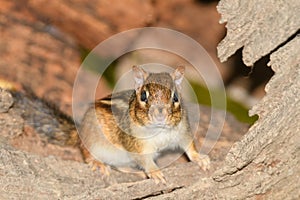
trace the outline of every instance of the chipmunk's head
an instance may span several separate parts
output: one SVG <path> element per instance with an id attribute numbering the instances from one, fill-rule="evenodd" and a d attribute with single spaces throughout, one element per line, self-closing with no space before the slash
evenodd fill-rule
<path id="1" fill-rule="evenodd" d="M 181 103 L 182 99 L 179 93 L 180 85 L 183 79 L 184 73 L 185 68 L 183 66 L 179 67 L 171 74 L 167 73 L 148 73 L 138 66 L 134 66 L 133 68 L 135 83 L 136 98 L 131 107 L 130 114 L 133 120 L 140 125 L 159 126 L 165 127 L 177 125 L 180 121 L 182 117 Z"/>

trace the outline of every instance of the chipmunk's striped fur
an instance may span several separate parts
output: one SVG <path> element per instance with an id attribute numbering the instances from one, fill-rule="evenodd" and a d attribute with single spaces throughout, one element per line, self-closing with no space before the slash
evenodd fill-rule
<path id="1" fill-rule="evenodd" d="M 84 154 L 88 161 L 100 167 L 103 173 L 108 174 L 107 166 L 112 166 L 141 167 L 149 177 L 153 178 L 157 181 L 165 182 L 165 178 L 154 161 L 161 151 L 167 149 L 173 149 L 178 147 L 184 150 L 191 161 L 198 163 L 205 170 L 209 168 L 209 158 L 206 156 L 201 157 L 197 151 L 196 151 L 186 113 L 182 103 L 182 99 L 179 92 L 180 85 L 183 78 L 184 71 L 184 67 L 178 67 L 172 74 L 166 73 L 147 73 L 142 68 L 134 66 L 133 69 L 135 81 L 135 89 L 121 92 L 96 101 L 94 105 L 86 113 L 81 126 L 80 135 Z"/>

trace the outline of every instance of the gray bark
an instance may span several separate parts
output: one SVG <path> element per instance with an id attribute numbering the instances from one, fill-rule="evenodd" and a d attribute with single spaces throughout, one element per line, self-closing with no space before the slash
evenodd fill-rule
<path id="1" fill-rule="evenodd" d="M 225 61 L 239 49 L 243 46 L 243 61 L 248 66 L 252 66 L 257 60 L 266 55 L 288 39 L 292 35 L 299 30 L 300 24 L 299 16 L 300 10 L 300 1 L 296 0 L 286 1 L 288 0 L 265 0 L 267 1 L 260 0 L 256 1 L 238 0 L 233 1 L 229 0 L 222 0 L 217 7 L 218 10 L 222 16 L 221 20 L 222 24 L 226 22 L 227 34 L 225 38 L 220 43 L 218 47 L 218 54 L 221 61 Z"/>

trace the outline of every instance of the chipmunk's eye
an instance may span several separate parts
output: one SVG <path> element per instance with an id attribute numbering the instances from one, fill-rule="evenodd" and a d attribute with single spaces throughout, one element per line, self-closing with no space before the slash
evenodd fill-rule
<path id="1" fill-rule="evenodd" d="M 147 100 L 147 94 L 145 90 L 144 89 L 141 93 L 140 101 L 141 99 L 141 101 L 146 102 Z"/>
<path id="2" fill-rule="evenodd" d="M 179 101 L 177 92 L 174 92 L 173 97 L 173 101 L 174 103 Z"/>

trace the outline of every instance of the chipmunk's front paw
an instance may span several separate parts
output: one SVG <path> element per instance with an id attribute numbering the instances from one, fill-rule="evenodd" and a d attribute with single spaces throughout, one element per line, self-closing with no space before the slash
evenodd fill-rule
<path id="1" fill-rule="evenodd" d="M 200 166 L 202 170 L 206 171 L 209 170 L 210 166 L 210 159 L 208 155 L 203 154 L 199 154 L 197 158 L 197 159 L 194 160 L 194 162 L 195 162 Z"/>
<path id="2" fill-rule="evenodd" d="M 166 184 L 166 180 L 163 174 L 160 170 L 155 170 L 157 171 L 152 171 L 147 173 L 147 176 L 155 181 L 156 184 L 159 184 L 160 182 Z"/>
<path id="3" fill-rule="evenodd" d="M 101 173 L 104 177 L 108 177 L 110 174 L 110 167 L 98 161 L 94 160 L 93 160 L 89 162 L 89 166 L 90 165 L 92 166 L 92 170 L 94 171 L 98 169 L 99 169 Z"/>

